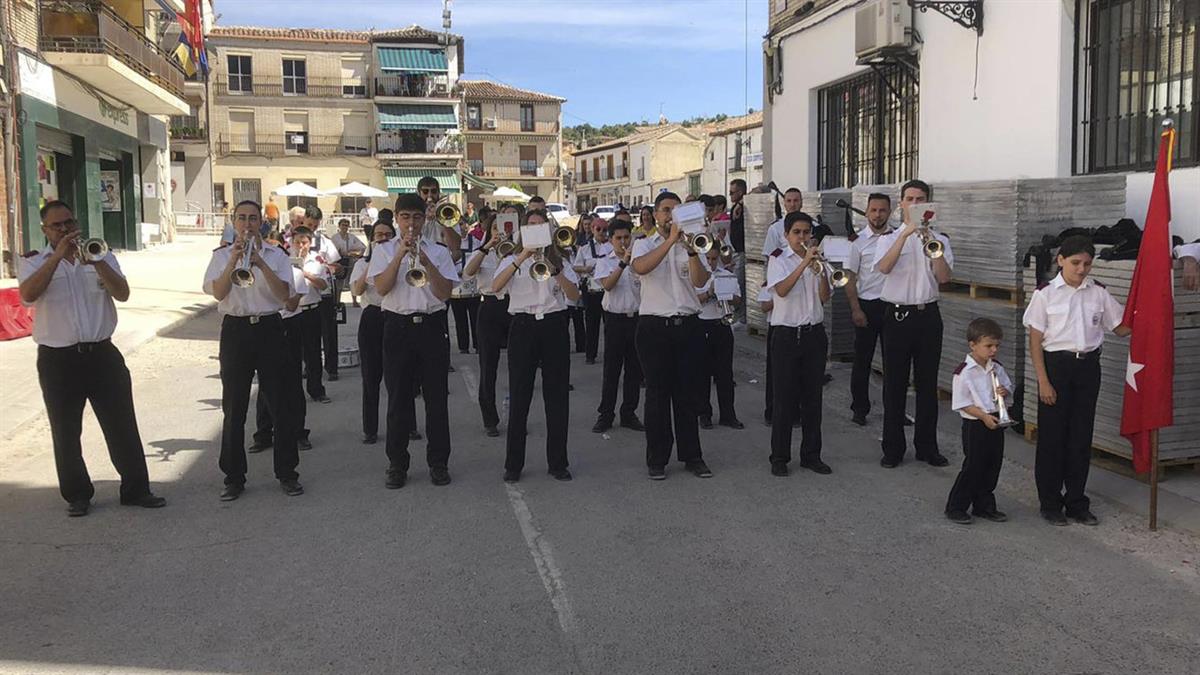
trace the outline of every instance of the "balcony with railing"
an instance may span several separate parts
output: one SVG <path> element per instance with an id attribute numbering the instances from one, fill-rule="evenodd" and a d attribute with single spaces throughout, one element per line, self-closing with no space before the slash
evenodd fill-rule
<path id="1" fill-rule="evenodd" d="M 216 144 L 217 155 L 223 156 L 243 154 L 270 157 L 281 157 L 295 155 L 322 156 L 367 156 L 371 154 L 371 138 L 366 136 L 312 136 L 305 132 L 292 132 L 279 135 L 235 135 L 223 134 L 218 136 Z"/>
<path id="2" fill-rule="evenodd" d="M 192 115 L 172 115 L 169 121 L 169 129 L 170 137 L 174 140 L 205 140 L 207 137 L 207 130 L 205 126 L 198 116 Z"/>
<path id="3" fill-rule="evenodd" d="M 141 29 L 131 24 L 99 0 L 39 0 L 40 50 L 46 61 L 115 98 L 149 114 L 176 114 L 188 112 L 189 107 L 184 99 L 184 72 L 172 58 L 152 42 Z"/>
<path id="4" fill-rule="evenodd" d="M 405 129 L 379 132 L 375 135 L 376 155 L 435 155 L 449 157 L 462 155 L 460 136 L 420 129 Z"/>
<path id="5" fill-rule="evenodd" d="M 374 77 L 374 97 L 421 98 L 427 98 L 448 99 L 452 98 L 448 74 L 420 73 L 415 73 L 404 75 L 387 75 Z"/>
<path id="6" fill-rule="evenodd" d="M 368 99 L 368 91 L 365 82 L 333 78 L 294 77 L 284 78 L 268 78 L 249 75 L 230 75 L 222 74 L 213 79 L 213 84 L 216 95 L 225 96 L 297 97 Z"/>
<path id="7" fill-rule="evenodd" d="M 535 160 L 525 160 L 517 165 L 484 164 L 483 160 L 469 160 L 468 165 L 472 174 L 487 178 L 512 178 L 523 177 L 558 178 L 560 174 L 559 170 L 553 167 L 548 169 L 540 165 Z"/>

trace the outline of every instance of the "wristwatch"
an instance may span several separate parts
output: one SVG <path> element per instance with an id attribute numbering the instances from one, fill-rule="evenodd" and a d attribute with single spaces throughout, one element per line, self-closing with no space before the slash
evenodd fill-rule
<path id="1" fill-rule="evenodd" d="M 618 264 L 620 269 L 624 269 L 628 267 L 628 263 L 623 260 L 620 260 Z"/>

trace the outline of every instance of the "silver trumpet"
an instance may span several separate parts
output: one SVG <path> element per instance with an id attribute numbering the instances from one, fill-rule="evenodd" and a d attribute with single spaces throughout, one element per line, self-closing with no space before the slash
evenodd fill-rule
<path id="1" fill-rule="evenodd" d="M 688 247 L 694 252 L 700 254 L 705 254 L 713 247 L 713 241 L 712 237 L 705 233 L 695 233 L 691 234 L 685 233 L 684 236 Z"/>
<path id="2" fill-rule="evenodd" d="M 732 304 L 729 300 L 718 299 L 718 305 L 722 312 L 721 321 L 723 325 L 732 326 L 736 321 L 734 310 Z"/>
<path id="3" fill-rule="evenodd" d="M 921 239 L 923 252 L 926 257 L 932 260 L 943 257 L 944 253 L 944 244 L 934 236 L 929 224 L 933 211 L 928 211 L 923 214 L 918 232 Z"/>
<path id="4" fill-rule="evenodd" d="M 416 288 L 421 288 L 427 285 L 428 281 L 428 275 L 420 260 L 419 251 L 420 243 L 416 242 L 410 252 L 410 265 L 409 269 L 405 274 L 405 282 L 410 286 Z"/>
<path id="5" fill-rule="evenodd" d="M 506 238 L 496 245 L 496 252 L 499 258 L 503 259 L 504 258 L 514 254 L 516 251 L 516 244 L 510 239 Z"/>
<path id="6" fill-rule="evenodd" d="M 78 248 L 78 253 L 81 260 L 93 263 L 98 262 L 108 255 L 109 247 L 105 240 L 98 238 L 90 238 L 81 243 Z"/>
<path id="7" fill-rule="evenodd" d="M 734 249 L 727 243 L 721 242 L 718 249 L 721 262 L 726 265 L 730 265 L 733 261 Z"/>
<path id="8" fill-rule="evenodd" d="M 539 282 L 543 282 L 549 280 L 553 274 L 549 262 L 545 259 L 544 254 L 542 249 L 538 249 L 538 251 L 535 255 L 535 260 L 532 264 L 529 272 L 532 279 Z"/>
<path id="9" fill-rule="evenodd" d="M 255 277 L 253 272 L 251 259 L 258 239 L 252 239 L 246 244 L 242 263 L 233 270 L 231 277 L 232 283 L 236 286 L 243 288 L 249 288 L 253 286 L 255 282 Z"/>
<path id="10" fill-rule="evenodd" d="M 997 428 L 1007 428 L 1012 426 L 1016 423 L 1011 418 L 1004 398 L 1000 392 L 1001 386 L 999 379 L 994 370 L 991 373 L 992 384 L 998 411 L 997 417 L 998 421 Z"/>
<path id="11" fill-rule="evenodd" d="M 575 245 L 576 239 L 576 233 L 574 229 L 565 225 L 555 228 L 553 234 L 553 238 L 556 245 L 561 249 L 568 249 Z"/>

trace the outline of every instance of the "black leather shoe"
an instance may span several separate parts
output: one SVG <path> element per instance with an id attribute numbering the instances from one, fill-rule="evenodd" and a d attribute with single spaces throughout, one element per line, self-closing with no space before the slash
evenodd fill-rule
<path id="1" fill-rule="evenodd" d="M 436 486 L 443 486 L 451 484 L 451 478 L 447 468 L 443 467 L 434 467 L 430 469 L 430 476 L 432 484 Z"/>
<path id="2" fill-rule="evenodd" d="M 1061 512 L 1055 511 L 1050 511 L 1042 510 L 1040 513 L 1041 517 L 1049 523 L 1056 526 L 1064 526 L 1068 525 L 1068 520 Z"/>
<path id="3" fill-rule="evenodd" d="M 332 402 L 331 398 L 324 394 L 319 396 L 311 397 L 314 402 L 325 404 L 328 404 Z"/>
<path id="4" fill-rule="evenodd" d="M 832 469 L 820 459 L 814 459 L 816 460 L 802 461 L 800 462 L 800 466 L 808 469 L 818 474 L 827 475 L 832 473 Z"/>
<path id="5" fill-rule="evenodd" d="M 453 365 L 449 365 L 448 368 L 448 373 L 456 373 L 456 370 Z"/>
<path id="6" fill-rule="evenodd" d="M 295 479 L 286 479 L 284 480 L 280 480 L 280 485 L 283 492 L 289 496 L 298 496 L 304 494 L 304 487 Z"/>
<path id="7" fill-rule="evenodd" d="M 971 524 L 973 521 L 972 517 L 962 510 L 945 511 L 946 518 L 951 521 L 958 524 Z"/>
<path id="8" fill-rule="evenodd" d="M 698 478 L 710 478 L 714 475 L 703 460 L 698 460 L 696 461 L 685 463 L 685 468 Z"/>
<path id="9" fill-rule="evenodd" d="M 335 372 L 333 373 L 328 373 L 326 377 L 327 381 L 335 381 L 339 380 L 339 374 Z"/>
<path id="10" fill-rule="evenodd" d="M 658 481 L 665 480 L 667 476 L 666 474 L 665 467 L 648 467 L 648 475 L 649 479 Z"/>
<path id="11" fill-rule="evenodd" d="M 744 429 L 745 425 L 741 422 L 735 418 L 730 420 L 720 420 L 718 423 L 719 425 L 735 429 Z"/>
<path id="12" fill-rule="evenodd" d="M 995 510 L 989 511 L 974 511 L 973 516 L 994 522 L 1005 522 L 1009 519 L 1005 513 Z"/>
<path id="13" fill-rule="evenodd" d="M 82 517 L 88 515 L 90 508 L 90 500 L 78 500 L 80 501 L 69 502 L 67 509 L 67 515 L 70 517 Z"/>
<path id="14" fill-rule="evenodd" d="M 308 438 L 298 438 L 297 441 L 297 446 L 299 451 L 306 451 L 311 450 L 313 446 L 311 440 Z"/>
<path id="15" fill-rule="evenodd" d="M 710 417 L 699 417 L 699 427 L 702 429 L 712 429 L 714 425 Z"/>
<path id="16" fill-rule="evenodd" d="M 245 489 L 243 484 L 226 484 L 219 496 L 220 501 L 232 501 L 237 499 L 241 496 Z"/>
<path id="17" fill-rule="evenodd" d="M 550 469 L 548 472 L 553 478 L 559 481 L 571 481 L 573 478 L 569 470 L 564 468 L 565 469 Z"/>
<path id="18" fill-rule="evenodd" d="M 852 416 L 851 422 L 859 426 L 866 426 L 867 422 L 866 414 L 856 413 Z"/>
<path id="19" fill-rule="evenodd" d="M 389 469 L 387 472 L 385 486 L 388 489 L 399 489 L 405 486 L 407 477 L 406 472 L 398 469 Z"/>
<path id="20" fill-rule="evenodd" d="M 637 431 L 645 431 L 645 426 L 636 415 L 630 418 L 624 419 L 620 422 L 620 426 L 626 428 Z"/>
<path id="21" fill-rule="evenodd" d="M 470 354 L 470 350 L 468 349 L 461 349 L 459 350 L 460 354 Z"/>
<path id="22" fill-rule="evenodd" d="M 260 453 L 272 447 L 274 443 L 271 441 L 256 441 L 247 448 L 247 453 L 252 454 Z"/>
<path id="23" fill-rule="evenodd" d="M 573 384 L 568 384 L 568 391 L 574 391 L 575 389 Z"/>
<path id="24" fill-rule="evenodd" d="M 786 463 L 780 462 L 775 462 L 771 464 L 771 473 L 773 476 L 784 477 L 788 476 L 790 472 Z"/>
<path id="25" fill-rule="evenodd" d="M 409 432 L 409 441 L 416 441 L 423 440 L 423 435 L 418 430 L 414 429 Z"/>
<path id="26" fill-rule="evenodd" d="M 927 456 L 924 461 L 925 461 L 930 465 L 936 467 L 942 467 L 946 466 L 950 463 L 947 458 L 938 452 L 932 454 Z"/>
<path id="27" fill-rule="evenodd" d="M 508 483 L 515 483 L 519 482 L 521 475 L 521 471 L 511 470 L 505 470 L 503 477 L 503 482 Z"/>
<path id="28" fill-rule="evenodd" d="M 363 436 L 362 442 L 363 444 L 370 445 L 377 443 L 378 439 L 376 434 L 369 434 Z"/>
<path id="29" fill-rule="evenodd" d="M 888 469 L 895 468 L 900 464 L 900 460 L 895 460 L 887 457 L 883 457 L 880 461 L 881 466 Z"/>
<path id="30" fill-rule="evenodd" d="M 612 422 L 603 418 L 599 418 L 590 431 L 594 433 L 604 433 L 612 428 Z"/>
<path id="31" fill-rule="evenodd" d="M 1088 510 L 1078 513 L 1069 515 L 1070 520 L 1080 524 L 1091 526 L 1097 526 L 1099 522 L 1098 518 Z"/>
<path id="32" fill-rule="evenodd" d="M 144 508 L 160 508 L 166 506 L 166 501 L 164 498 L 148 493 L 139 497 L 131 498 L 120 498 L 120 504 L 124 506 L 136 506 Z"/>
<path id="33" fill-rule="evenodd" d="M 496 426 L 485 426 L 485 432 L 486 436 L 491 437 L 496 437 L 500 436 L 500 432 Z"/>

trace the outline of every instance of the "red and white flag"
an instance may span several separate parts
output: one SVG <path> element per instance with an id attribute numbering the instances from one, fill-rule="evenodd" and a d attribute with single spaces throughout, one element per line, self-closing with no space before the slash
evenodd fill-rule
<path id="1" fill-rule="evenodd" d="M 1174 314 L 1170 228 L 1171 212 L 1168 176 L 1170 171 L 1175 131 L 1169 127 L 1161 135 L 1156 172 L 1140 248 L 1122 323 L 1132 329 L 1126 375 L 1120 433 L 1132 443 L 1134 470 L 1142 474 L 1150 469 L 1150 437 L 1153 430 L 1173 424 Z"/>

